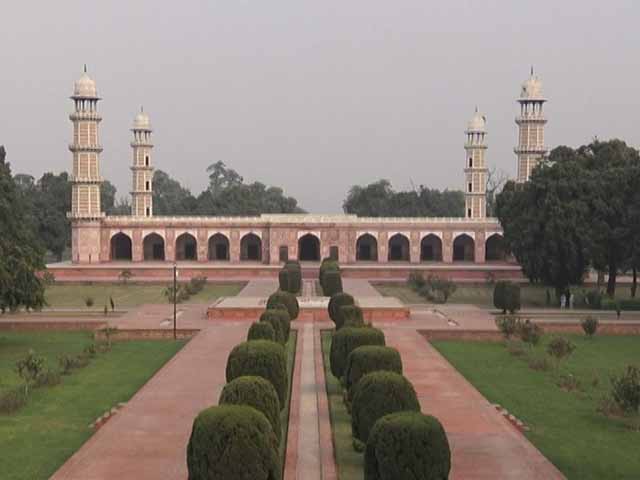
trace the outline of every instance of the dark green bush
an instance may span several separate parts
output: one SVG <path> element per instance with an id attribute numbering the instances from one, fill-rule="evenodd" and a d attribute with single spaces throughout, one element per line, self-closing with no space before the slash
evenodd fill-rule
<path id="1" fill-rule="evenodd" d="M 407 283 L 409 287 L 416 291 L 420 291 L 426 284 L 426 281 L 422 273 L 418 272 L 411 272 L 408 278 Z"/>
<path id="2" fill-rule="evenodd" d="M 248 405 L 263 413 L 270 422 L 279 443 L 282 435 L 282 430 L 280 418 L 280 405 L 277 393 L 271 382 L 261 377 L 255 376 L 243 376 L 235 379 L 227 384 L 223 389 L 220 396 L 218 404 Z"/>
<path id="3" fill-rule="evenodd" d="M 276 341 L 276 335 L 275 331 L 273 327 L 270 323 L 266 322 L 254 322 L 250 327 L 247 338 L 248 341 L 255 340 L 265 340 Z"/>
<path id="4" fill-rule="evenodd" d="M 364 375 L 376 371 L 392 371 L 399 374 L 403 373 L 401 356 L 397 350 L 391 347 L 367 345 L 355 348 L 348 356 L 345 371 L 345 386 L 348 392 L 348 399 L 352 400 L 353 389 Z"/>
<path id="5" fill-rule="evenodd" d="M 493 303 L 496 308 L 502 311 L 503 314 L 506 313 L 505 298 L 506 287 L 508 282 L 502 280 L 495 283 L 493 295 Z"/>
<path id="6" fill-rule="evenodd" d="M 343 291 L 342 279 L 340 271 L 326 271 L 323 277 L 324 278 L 323 291 L 324 296 L 330 297 L 334 295 Z"/>
<path id="7" fill-rule="evenodd" d="M 611 376 L 612 390 L 612 395 L 613 399 L 620 409 L 622 409 L 625 413 L 636 414 L 640 413 L 640 369 L 636 366 L 628 365 L 623 374 L 619 376 Z"/>
<path id="8" fill-rule="evenodd" d="M 325 275 L 329 272 L 336 272 L 340 273 L 339 263 L 329 258 L 325 258 L 321 263 L 319 271 L 319 282 L 322 287 L 324 291 L 324 296 L 332 296 L 326 292 L 325 279 Z"/>
<path id="9" fill-rule="evenodd" d="M 0 413 L 6 414 L 10 414 L 15 412 L 25 405 L 28 397 L 27 393 L 27 389 L 25 385 L 18 385 L 18 386 L 7 388 L 0 392 Z"/>
<path id="10" fill-rule="evenodd" d="M 530 346 L 534 346 L 538 344 L 543 334 L 543 329 L 537 324 L 527 319 L 523 322 L 519 320 L 517 331 L 519 336 L 522 341 L 530 345 Z"/>
<path id="11" fill-rule="evenodd" d="M 288 269 L 284 268 L 279 271 L 278 277 L 279 283 L 279 288 L 280 290 L 290 292 L 291 287 L 291 283 L 290 272 Z"/>
<path id="12" fill-rule="evenodd" d="M 302 272 L 300 262 L 290 260 L 285 263 L 284 267 L 289 273 L 289 292 L 295 294 L 301 291 L 302 287 Z"/>
<path id="13" fill-rule="evenodd" d="M 403 376 L 397 373 L 389 371 L 375 371 L 364 376 L 359 380 L 353 392 L 351 409 L 352 413 L 352 434 L 355 439 L 367 443 L 370 432 L 377 420 L 388 414 L 404 411 L 420 412 L 420 407 L 415 390 L 410 382 Z"/>
<path id="14" fill-rule="evenodd" d="M 600 308 L 603 310 L 611 310 L 615 311 L 619 309 L 619 310 L 624 311 L 635 311 L 640 310 L 640 299 L 621 299 L 619 300 L 606 297 L 601 300 Z"/>
<path id="15" fill-rule="evenodd" d="M 259 376 L 270 381 L 276 390 L 281 407 L 285 405 L 288 383 L 285 351 L 282 345 L 268 340 L 254 340 L 238 344 L 229 354 L 226 367 L 226 380 L 229 382 L 241 376 Z"/>
<path id="16" fill-rule="evenodd" d="M 281 320 L 279 311 L 274 309 L 268 309 L 263 312 L 260 317 L 260 322 L 265 322 L 271 325 L 275 333 L 275 341 L 282 344 L 286 343 L 285 334 Z"/>
<path id="17" fill-rule="evenodd" d="M 328 305 L 328 309 L 329 315 L 332 320 L 336 326 L 337 330 L 341 328 L 344 324 L 344 319 L 341 315 L 341 307 L 349 305 L 354 305 L 355 301 L 353 297 L 347 293 L 337 293 L 331 297 Z"/>
<path id="18" fill-rule="evenodd" d="M 194 421 L 187 449 L 188 480 L 230 480 L 234 479 L 269 480 L 281 480 L 281 468 L 276 435 L 264 414 L 252 407 L 244 405 L 221 405 L 208 408 L 200 412 Z"/>
<path id="19" fill-rule="evenodd" d="M 588 316 L 582 320 L 581 323 L 583 330 L 588 337 L 591 337 L 595 335 L 599 326 L 599 322 L 597 318 L 592 316 Z"/>
<path id="20" fill-rule="evenodd" d="M 339 379 L 343 378 L 349 354 L 358 347 L 366 345 L 374 345 L 385 346 L 385 340 L 384 334 L 380 329 L 365 327 L 344 327 L 336 332 L 332 338 L 330 353 L 330 365 L 332 374 Z"/>
<path id="21" fill-rule="evenodd" d="M 505 291 L 504 304 L 504 308 L 510 313 L 512 314 L 521 309 L 521 294 L 520 285 L 516 283 L 512 282 L 508 282 Z"/>
<path id="22" fill-rule="evenodd" d="M 585 297 L 586 302 L 590 308 L 598 310 L 601 309 L 601 306 L 603 298 L 602 292 L 596 289 L 597 290 L 592 290 L 588 291 Z"/>
<path id="23" fill-rule="evenodd" d="M 362 309 L 356 305 L 347 305 L 340 308 L 340 317 L 344 320 L 343 327 L 360 327 L 365 325 L 363 313 Z"/>
<path id="24" fill-rule="evenodd" d="M 267 303 L 267 309 L 273 308 L 277 305 L 280 304 L 285 306 L 289 312 L 290 320 L 294 320 L 298 317 L 299 311 L 299 305 L 296 296 L 290 292 L 286 292 L 278 290 L 269 297 Z"/>
<path id="25" fill-rule="evenodd" d="M 505 316 L 496 317 L 495 321 L 498 328 L 507 340 L 508 339 L 517 333 L 519 323 L 519 319 L 517 317 L 510 315 L 503 315 Z"/>
<path id="26" fill-rule="evenodd" d="M 54 386 L 61 383 L 61 374 L 57 370 L 47 369 L 40 372 L 36 377 L 34 381 L 34 387 Z"/>
<path id="27" fill-rule="evenodd" d="M 289 340 L 290 334 L 290 319 L 288 311 L 285 306 L 280 306 L 280 308 L 267 309 L 275 315 L 279 319 L 282 329 L 285 341 L 285 344 Z"/>
<path id="28" fill-rule="evenodd" d="M 197 276 L 190 279 L 188 283 L 184 287 L 186 293 L 190 296 L 198 294 L 199 292 L 203 290 L 207 282 L 207 277 L 201 276 Z"/>
<path id="29" fill-rule="evenodd" d="M 365 463 L 364 480 L 413 480 L 417 479 L 432 480 L 446 480 L 449 476 L 451 465 L 451 452 L 446 434 L 440 422 L 434 417 L 416 412 L 399 412 L 384 416 L 376 422 L 370 433 L 366 448 L 364 461 Z"/>

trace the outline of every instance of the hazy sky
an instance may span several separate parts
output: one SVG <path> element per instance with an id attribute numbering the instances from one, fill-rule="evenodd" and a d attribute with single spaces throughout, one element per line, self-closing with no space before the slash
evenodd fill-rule
<path id="1" fill-rule="evenodd" d="M 461 188 L 462 182 L 464 129 L 477 104 L 488 119 L 488 162 L 515 176 L 516 98 L 532 64 L 542 78 L 547 99 L 547 145 L 580 145 L 596 135 L 602 139 L 617 136 L 638 147 L 640 102 L 640 3 L 636 0 L 439 1 L 415 0 L 152 1 L 2 0 L 0 29 L 0 144 L 5 144 L 14 171 L 40 176 L 44 172 L 71 169 L 69 111 L 73 83 L 86 62 L 101 97 L 102 175 L 116 184 L 119 197 L 130 190 L 130 126 L 141 104 L 151 116 L 156 147 L 153 162 L 197 193 L 207 184 L 206 166 L 221 159 L 247 179 L 281 186 L 311 212 L 337 212 L 349 187 L 387 177 L 398 189 L 420 184 L 441 188 Z"/>

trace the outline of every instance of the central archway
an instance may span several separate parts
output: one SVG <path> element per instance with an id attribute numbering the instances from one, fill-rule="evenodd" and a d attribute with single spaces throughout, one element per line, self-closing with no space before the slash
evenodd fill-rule
<path id="1" fill-rule="evenodd" d="M 461 234 L 455 238 L 453 245 L 453 261 L 462 261 L 471 262 L 475 261 L 475 242 L 472 237 L 466 234 Z"/>
<path id="2" fill-rule="evenodd" d="M 161 236 L 156 233 L 151 233 L 144 238 L 143 243 L 143 257 L 145 261 L 161 261 L 165 260 L 165 244 L 164 240 Z"/>
<path id="3" fill-rule="evenodd" d="M 442 242 L 440 238 L 434 234 L 428 234 L 422 239 L 421 244 L 421 261 L 427 261 L 442 262 Z"/>
<path id="4" fill-rule="evenodd" d="M 250 233 L 242 237 L 240 245 L 241 253 L 240 257 L 241 261 L 262 261 L 262 242 L 260 238 L 256 234 Z"/>
<path id="5" fill-rule="evenodd" d="M 398 233 L 389 238 L 388 245 L 388 261 L 404 261 L 408 262 L 410 259 L 410 254 L 409 239 L 405 235 Z"/>
<path id="6" fill-rule="evenodd" d="M 229 245 L 229 241 L 227 237 L 223 234 L 217 233 L 210 237 L 208 244 L 208 259 L 211 261 L 230 261 Z"/>
<path id="7" fill-rule="evenodd" d="M 176 242 L 176 260 L 180 261 L 184 260 L 193 261 L 197 260 L 197 241 L 195 237 L 189 233 L 184 233 L 177 237 Z"/>
<path id="8" fill-rule="evenodd" d="M 320 261 L 320 240 L 313 234 L 309 233 L 304 235 L 299 238 L 298 243 L 298 259 L 301 261 Z"/>
<path id="9" fill-rule="evenodd" d="M 111 260 L 122 261 L 132 261 L 132 242 L 130 237 L 121 232 L 116 234 L 112 237 L 110 242 Z"/>
<path id="10" fill-rule="evenodd" d="M 370 234 L 363 234 L 357 239 L 356 246 L 356 261 L 378 261 L 378 246 L 376 238 Z"/>
<path id="11" fill-rule="evenodd" d="M 486 241 L 485 246 L 485 261 L 506 261 L 506 252 L 503 235 L 496 233 L 489 237 Z"/>

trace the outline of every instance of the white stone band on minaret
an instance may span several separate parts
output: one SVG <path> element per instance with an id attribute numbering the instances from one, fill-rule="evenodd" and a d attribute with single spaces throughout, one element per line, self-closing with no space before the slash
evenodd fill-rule
<path id="1" fill-rule="evenodd" d="M 131 211 L 132 216 L 143 217 L 151 217 L 153 214 L 153 169 L 151 159 L 151 153 L 153 146 L 151 139 L 152 132 L 149 117 L 141 107 L 141 111 L 135 117 L 132 129 L 133 135 L 133 139 L 131 145 L 133 151 L 132 176 L 132 187 L 131 194 L 132 198 Z"/>
<path id="2" fill-rule="evenodd" d="M 465 196 L 465 218 L 470 219 L 482 219 L 486 218 L 486 185 L 487 177 L 486 154 L 487 146 L 485 142 L 486 138 L 486 118 L 476 109 L 474 115 L 468 124 L 465 132 L 466 136 L 466 141 L 464 147 L 466 153 L 464 170 L 465 178 L 465 184 L 464 188 Z"/>

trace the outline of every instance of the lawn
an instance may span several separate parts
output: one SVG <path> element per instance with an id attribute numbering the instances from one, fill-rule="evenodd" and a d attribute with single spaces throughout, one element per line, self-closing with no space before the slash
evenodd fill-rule
<path id="1" fill-rule="evenodd" d="M 559 370 L 537 371 L 530 369 L 525 358 L 512 356 L 502 343 L 437 341 L 432 344 L 491 402 L 500 404 L 526 423 L 532 430 L 526 434 L 533 444 L 570 479 L 590 480 L 603 479 L 640 479 L 640 456 L 638 452 L 640 433 L 629 430 L 621 419 L 609 419 L 596 411 L 600 400 L 609 390 L 611 373 L 620 373 L 627 364 L 640 364 L 640 337 L 613 337 L 598 336 L 593 339 L 575 335 L 569 337 L 576 346 L 575 352 Z M 569 392 L 557 386 L 558 376 L 572 374 L 579 382 L 579 389 Z M 546 336 L 530 355 L 542 356 L 550 338 Z"/>
<path id="2" fill-rule="evenodd" d="M 85 298 L 90 297 L 94 300 L 93 310 L 102 311 L 105 305 L 109 306 L 111 296 L 117 308 L 132 307 L 148 303 L 167 303 L 167 299 L 163 293 L 167 285 L 162 284 L 135 284 L 109 283 L 99 284 L 55 284 L 46 288 L 46 299 L 50 307 L 57 308 L 85 308 Z M 215 283 L 210 282 L 205 285 L 203 290 L 189 299 L 187 303 L 209 303 L 222 296 L 235 296 L 246 284 L 242 282 Z"/>
<path id="3" fill-rule="evenodd" d="M 280 452 L 281 463 L 284 471 L 288 431 L 291 397 L 293 381 L 293 372 L 295 364 L 295 360 L 297 341 L 297 331 L 292 329 L 290 333 L 290 337 L 285 347 L 285 351 L 287 355 L 287 371 L 289 382 L 289 387 L 287 395 L 285 408 L 281 410 L 281 416 L 282 438 L 280 446 Z"/>
<path id="4" fill-rule="evenodd" d="M 91 436 L 92 430 L 87 426 L 107 410 L 120 403 L 129 400 L 137 390 L 184 345 L 184 341 L 129 341 L 114 344 L 111 352 L 98 354 L 88 366 L 64 377 L 62 384 L 33 390 L 27 404 L 14 415 L 0 415 L 0 450 L 2 454 L 1 477 L 5 480 L 28 480 L 47 479 Z M 19 379 L 13 370 L 16 360 L 24 356 L 30 348 L 46 358 L 50 366 L 57 367 L 57 357 L 63 353 L 72 354 L 80 353 L 84 347 L 92 342 L 92 335 L 84 332 L 0 332 L 0 390 L 18 383 Z"/>

